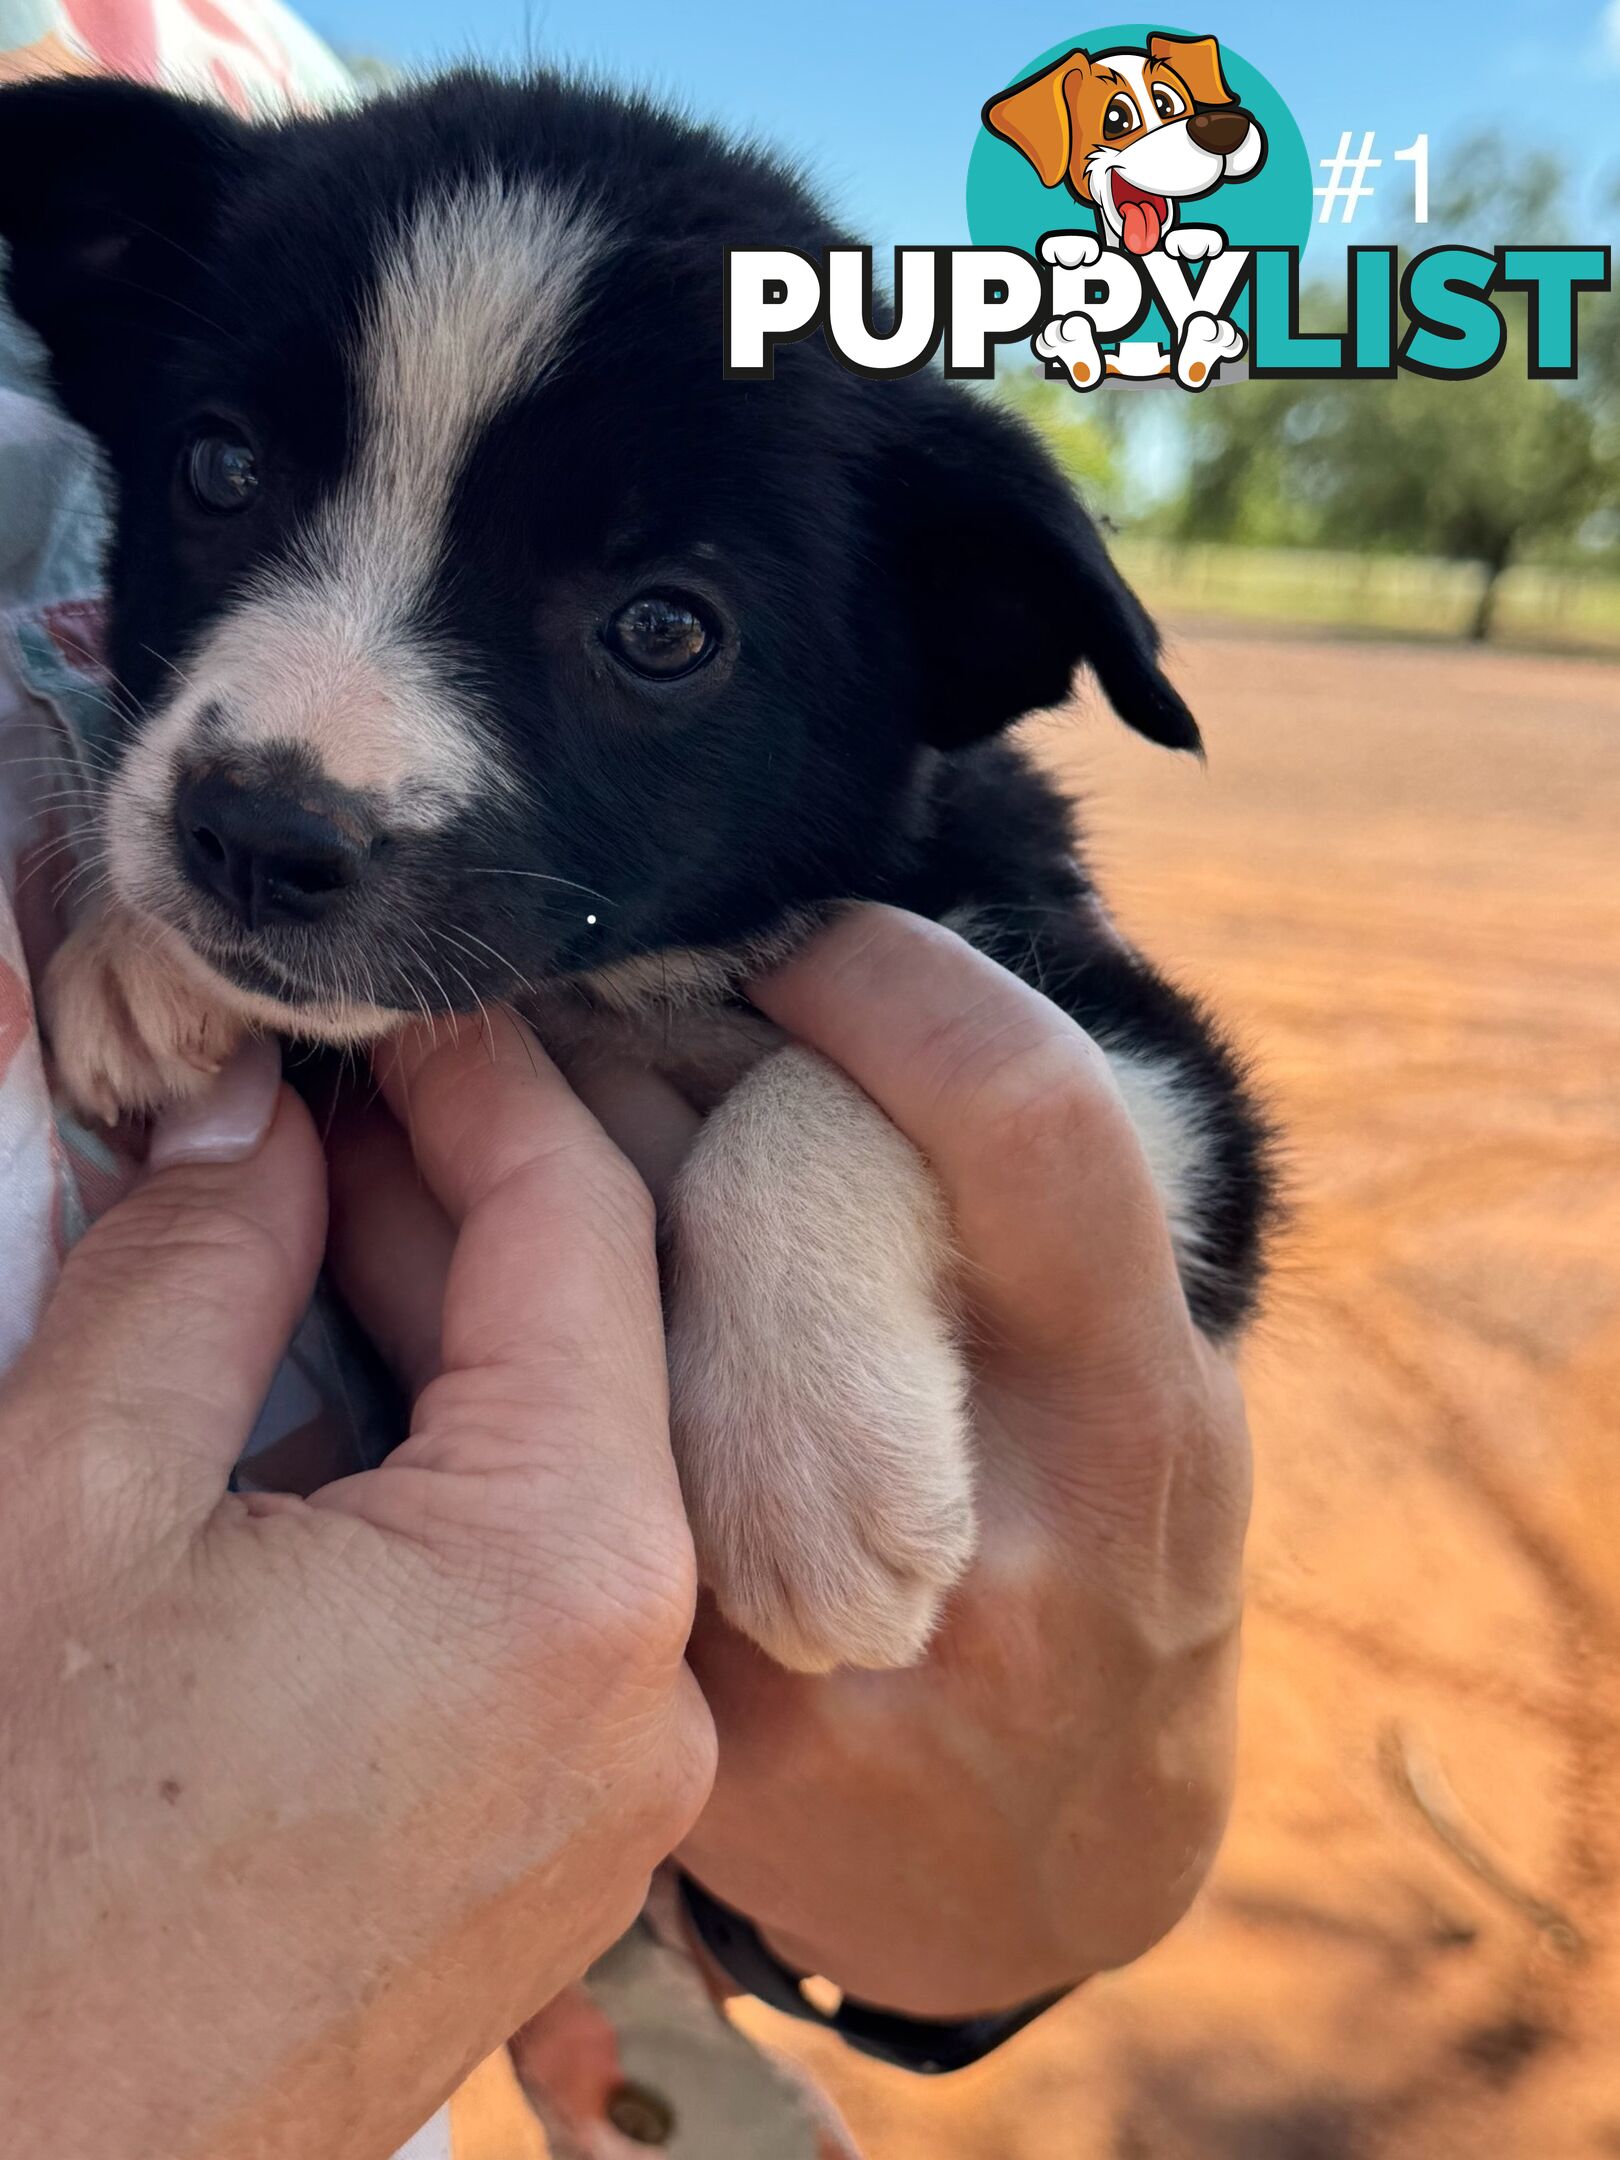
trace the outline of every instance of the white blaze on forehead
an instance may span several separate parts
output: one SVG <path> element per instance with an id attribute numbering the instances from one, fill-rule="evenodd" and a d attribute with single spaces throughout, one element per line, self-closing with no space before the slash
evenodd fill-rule
<path id="1" fill-rule="evenodd" d="M 1098 72 L 1110 70 L 1120 78 L 1122 86 L 1131 90 L 1145 123 L 1153 125 L 1157 116 L 1152 106 L 1148 74 L 1148 56 L 1144 53 L 1121 49 L 1097 56 L 1095 66 Z"/>
<path id="2" fill-rule="evenodd" d="M 580 289 L 600 245 L 601 224 L 573 195 L 532 186 L 511 188 L 495 176 L 477 185 L 428 199 L 386 252 L 354 353 L 359 409 L 356 471 L 324 519 L 316 542 L 348 579 L 360 573 L 382 606 L 408 604 L 436 568 L 450 497 L 476 438 L 506 403 L 543 380 L 560 356 Z"/>
<path id="3" fill-rule="evenodd" d="M 419 607 L 443 558 L 453 492 L 480 435 L 502 408 L 543 381 L 562 355 L 583 284 L 603 241 L 602 221 L 572 194 L 491 177 L 425 199 L 388 242 L 349 357 L 357 407 L 351 467 L 285 562 L 265 572 L 223 616 L 187 665 L 182 692 L 143 728 L 109 801 L 108 838 L 114 876 L 131 898 L 171 882 L 166 815 L 178 772 L 194 749 L 215 757 L 269 743 L 302 745 L 336 784 L 381 795 L 395 824 L 429 827 L 506 780 L 497 744 L 452 671 L 443 644 L 419 626 Z"/>

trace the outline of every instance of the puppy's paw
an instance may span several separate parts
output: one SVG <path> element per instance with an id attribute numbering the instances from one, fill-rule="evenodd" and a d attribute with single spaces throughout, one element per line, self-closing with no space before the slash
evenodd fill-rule
<path id="1" fill-rule="evenodd" d="M 1089 317 L 1082 313 L 1075 313 L 1047 323 L 1032 342 L 1034 352 L 1041 360 L 1058 362 L 1075 388 L 1082 391 L 1093 389 L 1104 379 L 1105 370 L 1094 327 Z"/>
<path id="2" fill-rule="evenodd" d="M 1165 234 L 1161 244 L 1165 254 L 1182 261 L 1212 260 L 1226 250 L 1226 236 L 1218 229 L 1193 226 L 1175 227 Z"/>
<path id="3" fill-rule="evenodd" d="M 906 1666 L 920 1658 L 939 1620 L 943 1600 L 972 1559 L 976 1532 L 964 1427 L 964 1374 L 944 1331 L 901 1337 L 865 1322 L 841 1322 L 842 1341 L 801 1339 L 796 1354 L 783 1352 L 782 1326 L 766 1292 L 750 1309 L 740 1300 L 723 1335 L 683 1314 L 671 1333 L 673 1424 L 701 1573 L 726 1617 L 780 1664 L 800 1671 Z"/>
<path id="4" fill-rule="evenodd" d="M 1102 251 L 1100 238 L 1092 233 L 1073 232 L 1069 233 L 1048 233 L 1040 241 L 1040 255 L 1047 263 L 1057 268 L 1070 270 L 1088 268 L 1099 261 Z"/>
<path id="5" fill-rule="evenodd" d="M 1191 314 L 1184 326 L 1175 354 L 1174 373 L 1183 387 L 1193 390 L 1202 389 L 1211 380 L 1222 362 L 1239 358 L 1245 349 L 1244 335 L 1234 322 L 1204 312 Z"/>
<path id="6" fill-rule="evenodd" d="M 701 1571 L 726 1616 L 781 1664 L 803 1671 L 907 1665 L 923 1654 L 947 1593 L 971 1561 L 975 1534 L 964 1371 L 941 1296 L 947 1245 L 941 1199 L 920 1157 L 846 1078 L 812 1053 L 790 1048 L 767 1059 L 714 1112 L 679 1181 L 673 1206 L 669 1333 L 673 1433 Z"/>
<path id="7" fill-rule="evenodd" d="M 154 1110 L 199 1091 L 231 1055 L 245 1032 L 240 1017 L 216 997 L 175 951 L 170 936 L 114 908 L 86 918 L 66 939 L 47 968 L 42 988 L 42 1013 L 60 1084 L 77 1111 L 109 1125 L 124 1115 Z"/>

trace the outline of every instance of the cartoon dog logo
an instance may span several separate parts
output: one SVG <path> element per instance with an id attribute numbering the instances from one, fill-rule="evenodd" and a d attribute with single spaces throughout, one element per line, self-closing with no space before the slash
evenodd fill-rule
<path id="1" fill-rule="evenodd" d="M 1071 197 L 1096 212 L 1099 234 L 1049 234 L 1041 253 L 1054 267 L 1076 272 L 1096 263 L 1105 248 L 1144 258 L 1159 249 L 1180 261 L 1208 261 L 1226 250 L 1226 233 L 1212 224 L 1180 224 L 1179 206 L 1258 173 L 1266 157 L 1266 140 L 1258 121 L 1240 105 L 1225 80 L 1217 39 L 1154 32 L 1144 48 L 1114 48 L 1093 56 L 1080 48 L 987 101 L 981 114 L 986 129 L 1018 150 L 1049 189 L 1063 184 Z M 1197 310 L 1183 324 L 1168 358 L 1157 346 L 1124 347 L 1104 360 L 1087 316 L 1076 312 L 1049 323 L 1033 343 L 1038 357 L 1061 364 L 1078 390 L 1094 387 L 1106 374 L 1171 375 L 1194 390 L 1212 380 L 1221 360 L 1237 358 L 1245 342 L 1232 322 Z"/>
<path id="2" fill-rule="evenodd" d="M 1217 39 L 1155 33 L 1143 49 L 1118 48 L 1093 57 L 1080 49 L 988 101 L 982 115 L 987 129 L 1022 152 L 1048 188 L 1064 183 L 1072 197 L 1096 210 L 1104 241 L 1141 257 L 1161 245 L 1183 258 L 1209 255 L 1226 237 L 1213 227 L 1177 227 L 1177 204 L 1203 197 L 1224 183 L 1245 180 L 1261 169 L 1266 142 L 1258 121 L 1241 107 L 1225 81 Z"/>

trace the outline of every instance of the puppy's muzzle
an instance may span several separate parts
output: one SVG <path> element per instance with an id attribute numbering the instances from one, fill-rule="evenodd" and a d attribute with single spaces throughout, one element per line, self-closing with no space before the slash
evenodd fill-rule
<path id="1" fill-rule="evenodd" d="M 1244 142 L 1253 123 L 1250 116 L 1241 110 L 1227 109 L 1195 112 L 1186 123 L 1188 132 L 1195 145 L 1213 155 L 1224 157 L 1232 155 Z"/>
<path id="2" fill-rule="evenodd" d="M 276 924 L 309 923 L 333 912 L 361 879 L 378 840 L 356 817 L 352 804 L 316 783 L 288 786 L 234 775 L 216 766 L 183 776 L 176 793 L 174 812 L 177 850 L 185 877 L 192 886 L 223 906 L 250 933 Z"/>

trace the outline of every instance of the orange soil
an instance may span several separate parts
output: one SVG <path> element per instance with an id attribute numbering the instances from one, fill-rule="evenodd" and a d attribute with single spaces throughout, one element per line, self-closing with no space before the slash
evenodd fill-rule
<path id="1" fill-rule="evenodd" d="M 1042 740 L 1090 802 L 1094 853 L 1119 913 L 1157 958 L 1210 996 L 1251 1050 L 1290 1135 L 1297 1210 L 1272 1304 L 1247 1364 L 1259 1463 L 1239 1806 L 1215 1880 L 1184 1927 L 1133 1971 L 1097 1981 L 979 2069 L 936 2084 L 885 2072 L 814 2038 L 794 2041 L 843 2104 L 871 2160 L 1574 2160 L 1620 2151 L 1620 670 L 1607 664 L 1186 630 L 1174 664 L 1210 739 L 1209 771 L 1153 753 L 1090 713 L 1052 724 Z M 461 2160 L 524 2160 L 537 2149 L 507 2116 L 491 2073 L 460 2115 Z"/>

